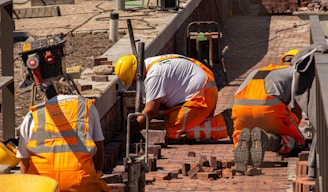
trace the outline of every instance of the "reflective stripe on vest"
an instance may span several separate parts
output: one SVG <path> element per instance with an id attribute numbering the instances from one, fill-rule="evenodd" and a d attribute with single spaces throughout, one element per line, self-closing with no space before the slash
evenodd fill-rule
<path id="1" fill-rule="evenodd" d="M 288 67 L 286 66 L 281 66 L 269 65 L 269 66 L 262 68 L 258 71 L 250 81 L 250 82 L 254 80 L 261 80 L 261 85 L 259 86 L 263 87 L 263 90 L 266 96 L 266 99 L 256 99 L 242 98 L 238 98 L 238 96 L 237 95 L 234 99 L 234 104 L 236 105 L 255 106 L 270 106 L 283 103 L 280 98 L 279 98 L 276 96 L 267 95 L 265 91 L 264 84 L 264 80 L 267 75 L 272 71 L 278 69 Z M 243 90 L 246 89 L 247 86 L 245 86 Z"/>
<path id="2" fill-rule="evenodd" d="M 256 100 L 242 99 L 238 98 L 234 99 L 234 104 L 239 105 L 257 106 L 269 106 L 281 103 L 283 102 L 278 98 L 276 97 L 277 98 L 273 98 L 266 100 Z"/>
<path id="3" fill-rule="evenodd" d="M 33 130 L 31 138 L 28 144 L 28 150 L 35 154 L 44 153 L 80 152 L 94 154 L 95 154 L 96 150 L 95 146 L 88 132 L 88 112 L 85 110 L 89 110 L 91 104 L 90 100 L 84 98 L 79 95 L 77 99 L 56 103 L 51 103 L 41 104 L 31 108 L 35 126 Z M 58 110 L 54 112 L 46 108 L 54 107 Z M 69 108 L 64 107 L 69 104 Z M 68 130 L 63 130 L 64 127 Z M 72 102 L 76 102 L 73 105 Z M 65 119 L 63 123 L 63 118 Z"/>

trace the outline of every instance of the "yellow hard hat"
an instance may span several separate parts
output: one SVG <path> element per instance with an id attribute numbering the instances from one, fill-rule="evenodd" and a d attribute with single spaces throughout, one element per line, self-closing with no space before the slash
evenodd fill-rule
<path id="1" fill-rule="evenodd" d="M 121 81 L 122 81 L 123 85 L 130 85 L 132 82 L 135 76 L 137 68 L 137 59 L 135 55 L 127 55 L 118 59 L 116 62 L 114 70 L 115 73 Z"/>
<path id="2" fill-rule="evenodd" d="M 17 151 L 15 147 L 10 145 L 11 144 L 6 144 L 2 142 L 0 142 L 0 164 L 6 164 L 10 165 L 11 168 L 16 167 L 20 160 L 17 157 L 16 159 L 16 155 Z"/>
<path id="3" fill-rule="evenodd" d="M 297 49 L 293 49 L 291 50 L 290 50 L 283 55 L 280 59 L 280 64 L 283 65 L 291 65 L 291 62 L 292 58 L 300 51 Z"/>

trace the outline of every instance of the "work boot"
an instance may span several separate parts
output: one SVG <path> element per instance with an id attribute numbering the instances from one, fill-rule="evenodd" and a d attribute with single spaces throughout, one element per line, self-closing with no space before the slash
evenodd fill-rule
<path id="1" fill-rule="evenodd" d="M 264 144 L 266 140 L 265 139 L 267 138 L 265 134 L 263 133 L 261 128 L 255 127 L 251 132 L 251 142 L 252 142 L 250 151 L 253 164 L 254 167 L 257 168 L 261 166 L 263 161 L 264 156 L 265 148 Z"/>
<path id="2" fill-rule="evenodd" d="M 258 168 L 262 165 L 265 152 L 265 151 L 269 151 L 278 152 L 278 150 L 282 148 L 281 147 L 282 137 L 276 135 L 272 133 L 268 133 L 264 130 L 258 127 L 255 127 L 251 132 L 251 140 L 252 142 L 250 151 L 251 155 L 251 161 L 253 166 L 257 168 Z"/>
<path id="3" fill-rule="evenodd" d="M 232 115 L 232 109 L 225 109 L 222 113 L 223 118 L 224 118 L 228 134 L 228 135 L 230 139 L 232 143 L 233 141 L 233 137 L 232 137 L 234 130 L 234 125 L 231 117 Z"/>
<path id="4" fill-rule="evenodd" d="M 249 161 L 250 155 L 250 144 L 251 134 L 250 129 L 244 127 L 240 133 L 238 142 L 237 147 L 234 152 L 234 156 L 236 167 L 236 171 L 239 172 L 243 173 L 246 171 L 247 165 Z"/>
<path id="5" fill-rule="evenodd" d="M 262 173 L 262 172 L 261 168 L 250 167 L 252 168 L 248 168 L 246 172 L 244 173 L 246 176 L 250 176 L 261 175 Z"/>

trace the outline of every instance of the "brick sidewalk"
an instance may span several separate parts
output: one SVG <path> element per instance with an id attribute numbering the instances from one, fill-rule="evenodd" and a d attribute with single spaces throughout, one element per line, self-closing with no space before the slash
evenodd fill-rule
<path id="1" fill-rule="evenodd" d="M 225 61 L 230 84 L 220 90 L 216 113 L 219 113 L 225 109 L 232 107 L 233 98 L 233 94 L 245 78 L 249 72 L 256 68 L 264 66 L 270 63 L 277 63 L 280 56 L 290 49 L 301 48 L 310 44 L 310 40 L 309 24 L 295 16 L 231 16 L 225 23 L 223 27 L 223 34 L 224 44 L 229 46 L 229 50 L 225 57 Z M 295 163 L 298 158 L 289 158 L 283 159 L 272 152 L 266 152 L 261 176 L 246 176 L 238 174 L 229 178 L 222 178 L 211 180 L 192 179 L 187 176 L 178 175 L 178 178 L 169 180 L 163 180 L 158 177 L 156 181 L 146 186 L 146 191 L 153 192 L 176 191 L 174 192 L 191 191 L 197 192 L 232 191 L 273 191 L 277 192 L 282 191 L 293 191 L 292 182 L 295 177 Z M 171 171 L 182 167 L 182 163 L 194 163 L 198 162 L 201 156 L 214 156 L 218 160 L 223 160 L 233 161 L 233 144 L 217 143 L 219 144 L 170 145 L 166 148 L 161 148 L 162 158 L 157 160 L 157 166 L 162 171 Z M 159 171 L 147 173 L 147 177 L 156 177 Z M 196 157 L 188 157 L 188 152 L 195 152 Z"/>

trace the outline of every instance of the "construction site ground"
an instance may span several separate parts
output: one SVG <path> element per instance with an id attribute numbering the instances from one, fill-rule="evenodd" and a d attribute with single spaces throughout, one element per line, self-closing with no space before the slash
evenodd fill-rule
<path id="1" fill-rule="evenodd" d="M 264 66 L 270 63 L 278 63 L 281 55 L 290 49 L 301 48 L 310 44 L 310 27 L 308 22 L 292 15 L 259 15 L 255 14 L 247 15 L 231 14 L 223 23 L 222 29 L 224 45 L 229 45 L 229 50 L 224 58 L 226 66 L 229 84 L 220 90 L 216 113 L 232 107 L 233 97 L 234 92 L 243 81 L 249 72 L 256 68 Z M 231 177 L 214 179 L 195 179 L 179 174 L 177 178 L 165 180 L 155 176 L 162 171 L 171 171 L 181 167 L 182 163 L 196 163 L 201 156 L 214 156 L 217 160 L 232 161 L 234 148 L 227 139 L 216 143 L 170 144 L 166 147 L 161 149 L 161 158 L 157 159 L 158 171 L 147 173 L 147 178 L 153 177 L 158 179 L 147 184 L 145 190 L 151 192 L 173 191 L 178 192 L 192 191 L 196 192 L 223 191 L 272 191 L 276 192 L 293 191 L 292 183 L 295 178 L 295 165 L 298 160 L 297 156 L 283 159 L 275 153 L 271 152 L 265 153 L 262 175 L 252 176 L 245 176 L 241 174 L 232 175 Z M 61 17 L 24 18 L 15 20 L 16 30 L 26 32 L 33 37 L 40 38 L 49 35 L 62 33 L 67 35 L 67 42 L 73 54 L 69 55 L 65 58 L 68 65 L 82 65 L 87 67 L 89 58 L 99 56 L 107 51 L 113 43 L 108 38 L 109 12 L 115 8 L 115 1 L 77 1 L 72 5 L 61 5 Z M 138 17 L 140 22 L 133 25 L 140 28 L 137 33 L 137 38 L 145 39 L 152 38 L 147 30 L 161 30 L 156 28 L 157 23 L 166 22 L 161 20 L 161 14 L 175 14 L 168 12 L 162 12 L 146 9 L 144 11 L 120 12 L 125 17 Z M 15 86 L 17 95 L 16 102 L 16 126 L 18 126 L 28 109 L 30 93 L 16 87 L 21 79 L 21 63 L 19 56 L 15 55 Z M 23 2 L 23 0 L 14 0 L 14 8 L 30 6 L 30 2 Z M 124 23 L 120 21 L 119 28 L 120 35 L 127 35 L 127 29 Z M 146 17 L 152 17 L 151 22 L 141 22 Z M 19 51 L 19 44 L 15 44 L 15 54 Z M 188 156 L 189 152 L 194 152 L 195 157 Z"/>

